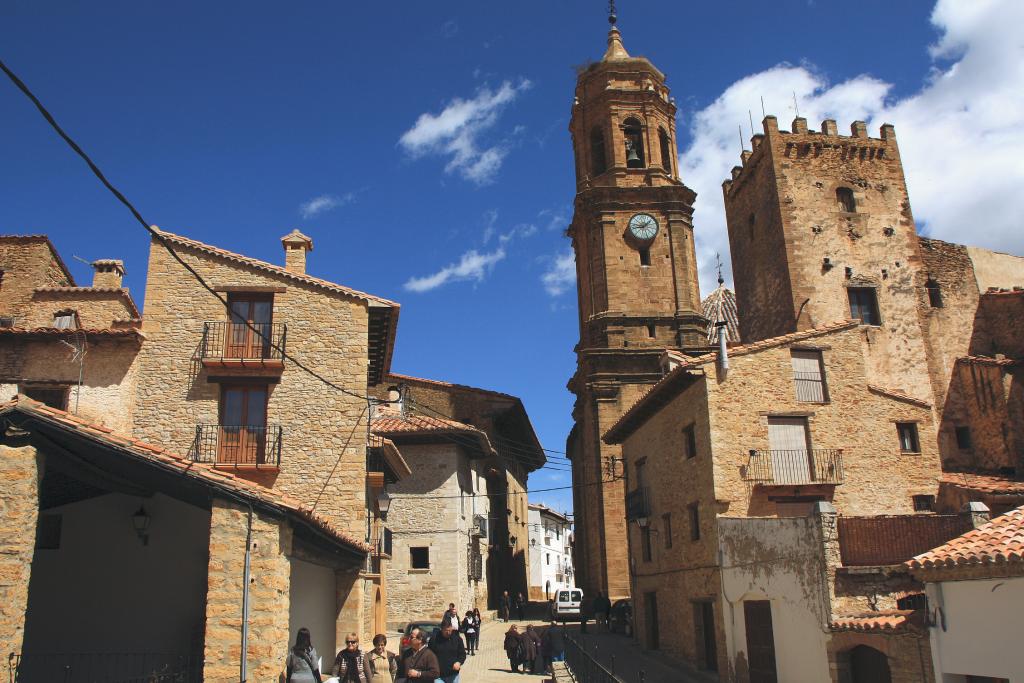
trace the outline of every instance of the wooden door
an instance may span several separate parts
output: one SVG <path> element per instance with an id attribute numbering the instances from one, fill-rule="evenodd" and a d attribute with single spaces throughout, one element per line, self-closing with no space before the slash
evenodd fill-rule
<path id="1" fill-rule="evenodd" d="M 700 667 L 712 671 L 717 671 L 717 654 L 716 631 L 714 616 L 714 603 L 710 601 L 693 602 L 693 615 L 697 657 Z"/>
<path id="2" fill-rule="evenodd" d="M 264 358 L 269 356 L 273 307 L 273 300 L 271 296 L 247 295 L 247 296 L 229 296 L 229 318 L 228 332 L 225 336 L 226 345 L 224 357 L 238 359 L 253 359 Z"/>
<path id="3" fill-rule="evenodd" d="M 750 683 L 778 683 L 770 601 L 745 601 L 744 606 L 744 612 L 746 632 L 747 653 L 750 675 Z"/>
<path id="4" fill-rule="evenodd" d="M 649 592 L 644 594 L 645 620 L 646 624 L 647 646 L 648 649 L 658 649 L 660 640 L 659 627 L 659 622 L 657 606 L 657 592 Z"/>
<path id="5" fill-rule="evenodd" d="M 267 388 L 263 385 L 251 386 L 224 386 L 222 389 L 218 446 L 218 462 L 240 464 L 264 464 L 266 454 L 266 418 Z"/>
<path id="6" fill-rule="evenodd" d="M 809 456 L 809 438 L 806 417 L 769 417 L 769 438 L 774 484 L 803 484 L 812 482 Z"/>

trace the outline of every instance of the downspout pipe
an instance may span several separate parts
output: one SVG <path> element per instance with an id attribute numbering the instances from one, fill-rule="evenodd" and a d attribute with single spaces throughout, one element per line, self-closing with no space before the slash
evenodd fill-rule
<path id="1" fill-rule="evenodd" d="M 253 509 L 250 503 L 248 509 L 246 545 L 244 560 L 243 581 L 241 647 L 240 666 L 240 683 L 247 683 L 247 651 L 249 620 L 249 602 L 251 567 L 252 532 L 253 516 Z"/>
<path id="2" fill-rule="evenodd" d="M 720 321 L 715 324 L 717 330 L 718 344 L 718 354 L 719 366 L 723 373 L 727 372 L 729 368 L 729 361 L 727 347 L 727 340 L 728 336 L 727 325 L 726 321 Z"/>

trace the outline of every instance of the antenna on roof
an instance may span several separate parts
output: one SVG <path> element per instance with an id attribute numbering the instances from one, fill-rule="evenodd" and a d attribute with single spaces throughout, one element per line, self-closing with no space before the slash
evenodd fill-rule
<path id="1" fill-rule="evenodd" d="M 745 148 L 743 136 L 742 132 L 742 128 L 741 124 L 739 125 L 738 126 L 738 132 L 739 138 L 741 145 L 741 154 L 746 151 Z"/>
<path id="2" fill-rule="evenodd" d="M 93 265 L 88 261 L 76 255 L 72 255 L 72 258 L 81 262 L 87 265 Z"/>
<path id="3" fill-rule="evenodd" d="M 751 134 L 751 138 L 753 138 L 754 134 L 753 124 L 752 117 L 752 113 L 750 109 L 748 109 L 748 114 L 750 125 Z"/>
<path id="4" fill-rule="evenodd" d="M 793 91 L 793 98 L 796 117 L 799 118 L 800 116 L 798 104 L 797 96 L 795 91 Z"/>
<path id="5" fill-rule="evenodd" d="M 761 105 L 763 118 L 766 117 L 766 113 L 765 108 L 763 95 L 761 96 L 760 97 Z"/>
<path id="6" fill-rule="evenodd" d="M 722 264 L 719 253 L 716 253 L 716 264 L 718 276 L 718 281 L 719 285 L 724 285 L 724 279 L 722 275 Z"/>

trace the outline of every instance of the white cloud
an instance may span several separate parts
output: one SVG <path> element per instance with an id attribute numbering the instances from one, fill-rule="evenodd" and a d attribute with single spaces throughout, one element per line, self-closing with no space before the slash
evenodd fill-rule
<path id="1" fill-rule="evenodd" d="M 355 200 L 355 193 L 349 192 L 340 196 L 327 194 L 318 196 L 300 205 L 299 212 L 303 218 L 308 219 L 350 203 Z"/>
<path id="2" fill-rule="evenodd" d="M 400 137 L 399 144 L 414 157 L 432 154 L 450 157 L 445 169 L 446 173 L 458 172 L 465 178 L 479 185 L 487 184 L 493 181 L 509 149 L 508 143 L 502 142 L 482 147 L 478 141 L 484 131 L 494 126 L 502 110 L 531 86 L 530 81 L 523 79 L 516 84 L 506 80 L 496 91 L 482 86 L 472 99 L 455 98 L 438 114 L 425 113 L 420 115 L 415 124 Z"/>
<path id="3" fill-rule="evenodd" d="M 576 281 L 576 274 L 574 252 L 570 248 L 552 259 L 547 270 L 541 275 L 541 282 L 550 296 L 559 296 L 574 286 Z"/>
<path id="4" fill-rule="evenodd" d="M 694 214 L 703 292 L 714 288 L 714 253 L 729 254 L 721 184 L 738 160 L 737 123 L 748 122 L 748 110 L 760 112 L 762 95 L 770 113 L 777 113 L 781 128 L 788 128 L 793 114 L 793 92 L 797 95 L 800 111 L 813 129 L 824 118 L 836 118 L 842 130 L 855 119 L 868 120 L 870 134 L 876 136 L 882 122 L 895 124 L 915 218 L 922 232 L 938 238 L 1024 254 L 1024 231 L 1013 199 L 1024 183 L 1024 60 L 1024 44 L 1017 33 L 1024 20 L 1024 3 L 1014 0 L 938 1 L 931 18 L 942 37 L 928 51 L 935 61 L 931 72 L 925 75 L 919 91 L 901 99 L 891 98 L 891 84 L 865 74 L 834 85 L 810 66 L 779 65 L 731 84 L 713 103 L 693 116 L 691 130 L 692 145 L 680 156 L 680 175 L 699 195 Z"/>
<path id="5" fill-rule="evenodd" d="M 506 254 L 503 247 L 492 252 L 481 254 L 475 250 L 471 250 L 463 254 L 459 262 L 448 266 L 431 275 L 409 279 L 404 286 L 407 290 L 419 293 L 432 290 L 451 282 L 469 280 L 482 281 L 495 264 L 505 258 Z"/>

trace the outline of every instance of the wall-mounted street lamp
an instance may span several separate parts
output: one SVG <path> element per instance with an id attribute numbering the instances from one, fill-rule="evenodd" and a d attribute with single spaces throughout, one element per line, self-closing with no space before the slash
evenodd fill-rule
<path id="1" fill-rule="evenodd" d="M 381 520 L 385 520 L 392 501 L 392 497 L 387 492 L 382 490 L 377 497 L 377 505 Z"/>
<path id="2" fill-rule="evenodd" d="M 145 510 L 144 506 L 140 505 L 140 508 L 136 511 L 132 517 L 132 521 L 135 532 L 144 546 L 148 545 L 148 529 L 151 521 L 150 517 Z"/>

